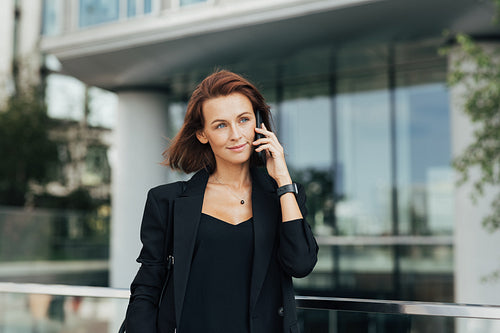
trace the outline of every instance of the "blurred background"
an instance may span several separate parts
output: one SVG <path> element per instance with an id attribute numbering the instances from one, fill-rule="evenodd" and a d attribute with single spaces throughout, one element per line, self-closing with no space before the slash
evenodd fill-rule
<path id="1" fill-rule="evenodd" d="M 320 244 L 319 261 L 312 275 L 294 282 L 298 294 L 417 301 L 470 303 L 500 305 L 500 244 L 497 203 L 500 132 L 493 128 L 486 141 L 495 148 L 484 154 L 466 149 L 478 142 L 477 134 L 484 124 L 499 124 L 498 94 L 489 93 L 490 104 L 471 102 L 471 94 L 499 80 L 495 51 L 499 43 L 500 31 L 494 22 L 498 1 L 440 0 L 98 0 L 2 0 L 0 14 L 0 281 L 128 288 L 138 268 L 139 227 L 148 188 L 187 177 L 160 166 L 162 152 L 182 124 L 188 99 L 196 84 L 216 69 L 228 69 L 248 77 L 263 93 L 272 108 L 274 128 L 284 146 L 293 179 L 305 185 L 308 197 L 309 221 Z M 0 332 L 112 332 L 123 315 L 125 303 L 74 297 L 48 297 L 0 293 Z M 499 323 L 464 321 L 442 318 L 431 321 L 365 315 L 300 310 L 302 332 L 495 332 Z M 483 174 L 484 168 L 491 169 L 492 181 Z M 485 118 L 471 116 L 476 108 Z M 486 53 L 491 67 L 484 67 Z"/>

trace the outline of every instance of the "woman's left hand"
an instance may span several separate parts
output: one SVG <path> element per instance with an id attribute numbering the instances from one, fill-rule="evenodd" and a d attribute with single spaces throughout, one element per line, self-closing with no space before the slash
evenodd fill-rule
<path id="1" fill-rule="evenodd" d="M 266 167 L 269 174 L 277 183 L 280 186 L 292 183 L 287 167 L 284 154 L 284 150 L 282 146 L 279 142 L 275 134 L 267 129 L 262 122 L 262 128 L 255 128 L 255 130 L 258 134 L 262 134 L 264 137 L 253 142 L 253 146 L 258 146 L 255 150 L 256 152 L 265 151 L 266 155 Z"/>

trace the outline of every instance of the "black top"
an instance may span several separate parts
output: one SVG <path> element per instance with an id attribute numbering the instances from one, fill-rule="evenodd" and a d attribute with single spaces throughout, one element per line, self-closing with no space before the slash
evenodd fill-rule
<path id="1" fill-rule="evenodd" d="M 252 218 L 237 225 L 233 225 L 206 214 L 202 214 L 198 231 L 186 292 L 179 328 L 179 332 L 186 333 L 221 333 L 242 333 L 249 332 L 249 298 L 252 262 L 253 256 L 253 227 Z"/>

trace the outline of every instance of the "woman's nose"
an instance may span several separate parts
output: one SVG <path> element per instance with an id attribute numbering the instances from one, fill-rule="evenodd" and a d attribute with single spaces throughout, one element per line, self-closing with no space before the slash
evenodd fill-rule
<path id="1" fill-rule="evenodd" d="M 238 139 L 242 136 L 241 134 L 241 130 L 236 125 L 232 125 L 231 128 L 231 139 Z"/>

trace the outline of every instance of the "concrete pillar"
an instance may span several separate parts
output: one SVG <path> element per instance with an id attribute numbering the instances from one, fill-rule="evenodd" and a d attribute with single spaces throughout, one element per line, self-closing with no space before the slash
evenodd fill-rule
<path id="1" fill-rule="evenodd" d="M 14 35 L 13 31 L 14 25 L 13 21 L 14 13 L 14 0 L 7 0 L 2 3 L 2 9 L 0 12 L 0 33 L 2 37 L 0 40 L 0 54 L 2 55 L 0 58 L 0 75 L 4 76 L 11 75 L 12 60 L 13 52 L 13 39 Z"/>
<path id="2" fill-rule="evenodd" d="M 4 107 L 10 94 L 14 91 L 12 80 L 13 43 L 13 29 L 14 25 L 13 21 L 14 13 L 14 0 L 8 0 L 3 2 L 2 3 L 2 8 L 0 11 L 0 36 L 2 36 L 0 39 L 0 108 Z"/>
<path id="3" fill-rule="evenodd" d="M 112 216 L 110 270 L 110 286 L 120 288 L 128 288 L 139 266 L 135 261 L 138 256 L 141 247 L 139 235 L 141 219 L 148 189 L 166 182 L 168 170 L 159 164 L 162 160 L 162 153 L 167 143 L 167 97 L 163 93 L 134 91 L 118 92 L 118 106 L 115 144 L 112 161 Z"/>
<path id="4" fill-rule="evenodd" d="M 469 196 L 473 189 L 473 181 L 469 182 L 455 189 L 455 232 L 454 236 L 455 276 L 455 302 L 460 303 L 467 303 L 493 305 L 500 305 L 500 281 L 492 282 L 484 282 L 483 278 L 500 269 L 500 231 L 488 233 L 481 224 L 482 218 L 491 212 L 490 204 L 494 195 L 499 189 L 487 189 L 484 194 L 475 205 Z M 463 107 L 466 88 L 463 84 L 451 88 L 450 96 L 452 136 L 452 147 L 453 155 L 457 156 L 474 140 L 473 135 L 474 126 L 463 112 Z M 458 319 L 457 324 L 457 332 L 464 333 L 477 333 L 500 332 L 500 322 L 490 320 L 468 319 Z M 473 170 L 471 180 L 479 178 L 479 170 Z M 452 53 L 450 57 L 450 65 L 452 66 L 457 53 Z M 471 63 L 465 65 L 467 70 L 475 70 Z"/>

